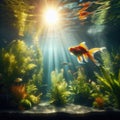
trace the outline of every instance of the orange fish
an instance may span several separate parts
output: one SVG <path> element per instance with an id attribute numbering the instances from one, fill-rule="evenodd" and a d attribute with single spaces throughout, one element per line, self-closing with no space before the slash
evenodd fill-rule
<path id="1" fill-rule="evenodd" d="M 83 61 L 88 62 L 88 58 L 92 61 L 98 66 L 100 65 L 96 59 L 94 58 L 94 54 L 99 51 L 104 51 L 102 50 L 107 48 L 106 47 L 96 48 L 88 49 L 86 45 L 85 46 L 85 42 L 81 42 L 83 43 L 80 43 L 80 45 L 68 48 L 68 50 L 69 50 L 71 54 L 76 56 L 79 63 L 83 63 L 85 62 Z"/>

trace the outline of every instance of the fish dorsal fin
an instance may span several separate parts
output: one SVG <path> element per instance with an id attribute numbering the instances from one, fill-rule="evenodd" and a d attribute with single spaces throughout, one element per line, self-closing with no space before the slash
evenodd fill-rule
<path id="1" fill-rule="evenodd" d="M 87 51 L 88 49 L 88 47 L 87 47 L 85 42 L 81 42 L 83 43 L 80 43 L 80 45 L 78 45 L 86 49 Z"/>

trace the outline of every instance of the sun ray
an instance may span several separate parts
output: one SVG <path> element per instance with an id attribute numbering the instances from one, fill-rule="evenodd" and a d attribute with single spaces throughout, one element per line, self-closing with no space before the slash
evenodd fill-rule
<path id="1" fill-rule="evenodd" d="M 48 8 L 45 12 L 44 14 L 44 18 L 46 23 L 51 25 L 56 24 L 59 20 L 59 16 L 57 10 L 53 8 Z"/>

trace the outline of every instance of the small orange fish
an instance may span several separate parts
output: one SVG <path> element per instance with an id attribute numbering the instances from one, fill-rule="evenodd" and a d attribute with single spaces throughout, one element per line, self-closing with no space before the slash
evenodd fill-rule
<path id="1" fill-rule="evenodd" d="M 96 59 L 94 58 L 94 54 L 99 51 L 104 51 L 102 50 L 107 48 L 105 47 L 97 48 L 93 48 L 89 50 L 85 44 L 85 42 L 81 42 L 83 43 L 80 43 L 80 45 L 68 48 L 68 50 L 69 50 L 71 54 L 76 56 L 79 63 L 83 63 L 85 62 L 83 61 L 88 62 L 88 58 L 92 61 L 98 66 L 100 65 Z"/>

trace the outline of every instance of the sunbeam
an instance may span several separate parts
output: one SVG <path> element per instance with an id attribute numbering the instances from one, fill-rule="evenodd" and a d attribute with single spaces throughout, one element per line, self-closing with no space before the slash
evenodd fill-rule
<path id="1" fill-rule="evenodd" d="M 70 56 L 68 49 L 71 45 L 76 44 L 78 44 L 77 39 L 72 33 L 73 32 L 69 33 L 66 31 L 65 31 L 60 27 L 52 27 L 52 29 L 49 25 L 49 27 L 47 27 L 46 31 L 42 37 L 40 39 L 40 43 L 43 55 L 45 59 L 44 60 L 44 79 L 48 81 L 46 81 L 49 86 L 50 82 L 50 75 L 53 70 L 56 70 L 61 71 L 59 70 L 64 69 L 64 75 L 66 80 L 69 81 L 71 78 L 69 71 L 73 71 L 74 72 L 79 63 L 77 62 L 75 58 Z M 67 64 L 64 64 L 65 63 Z"/>
<path id="2" fill-rule="evenodd" d="M 46 23 L 49 24 L 56 24 L 59 20 L 59 16 L 57 10 L 56 10 L 52 8 L 48 8 L 45 12 L 44 17 L 46 18 L 44 18 Z"/>

